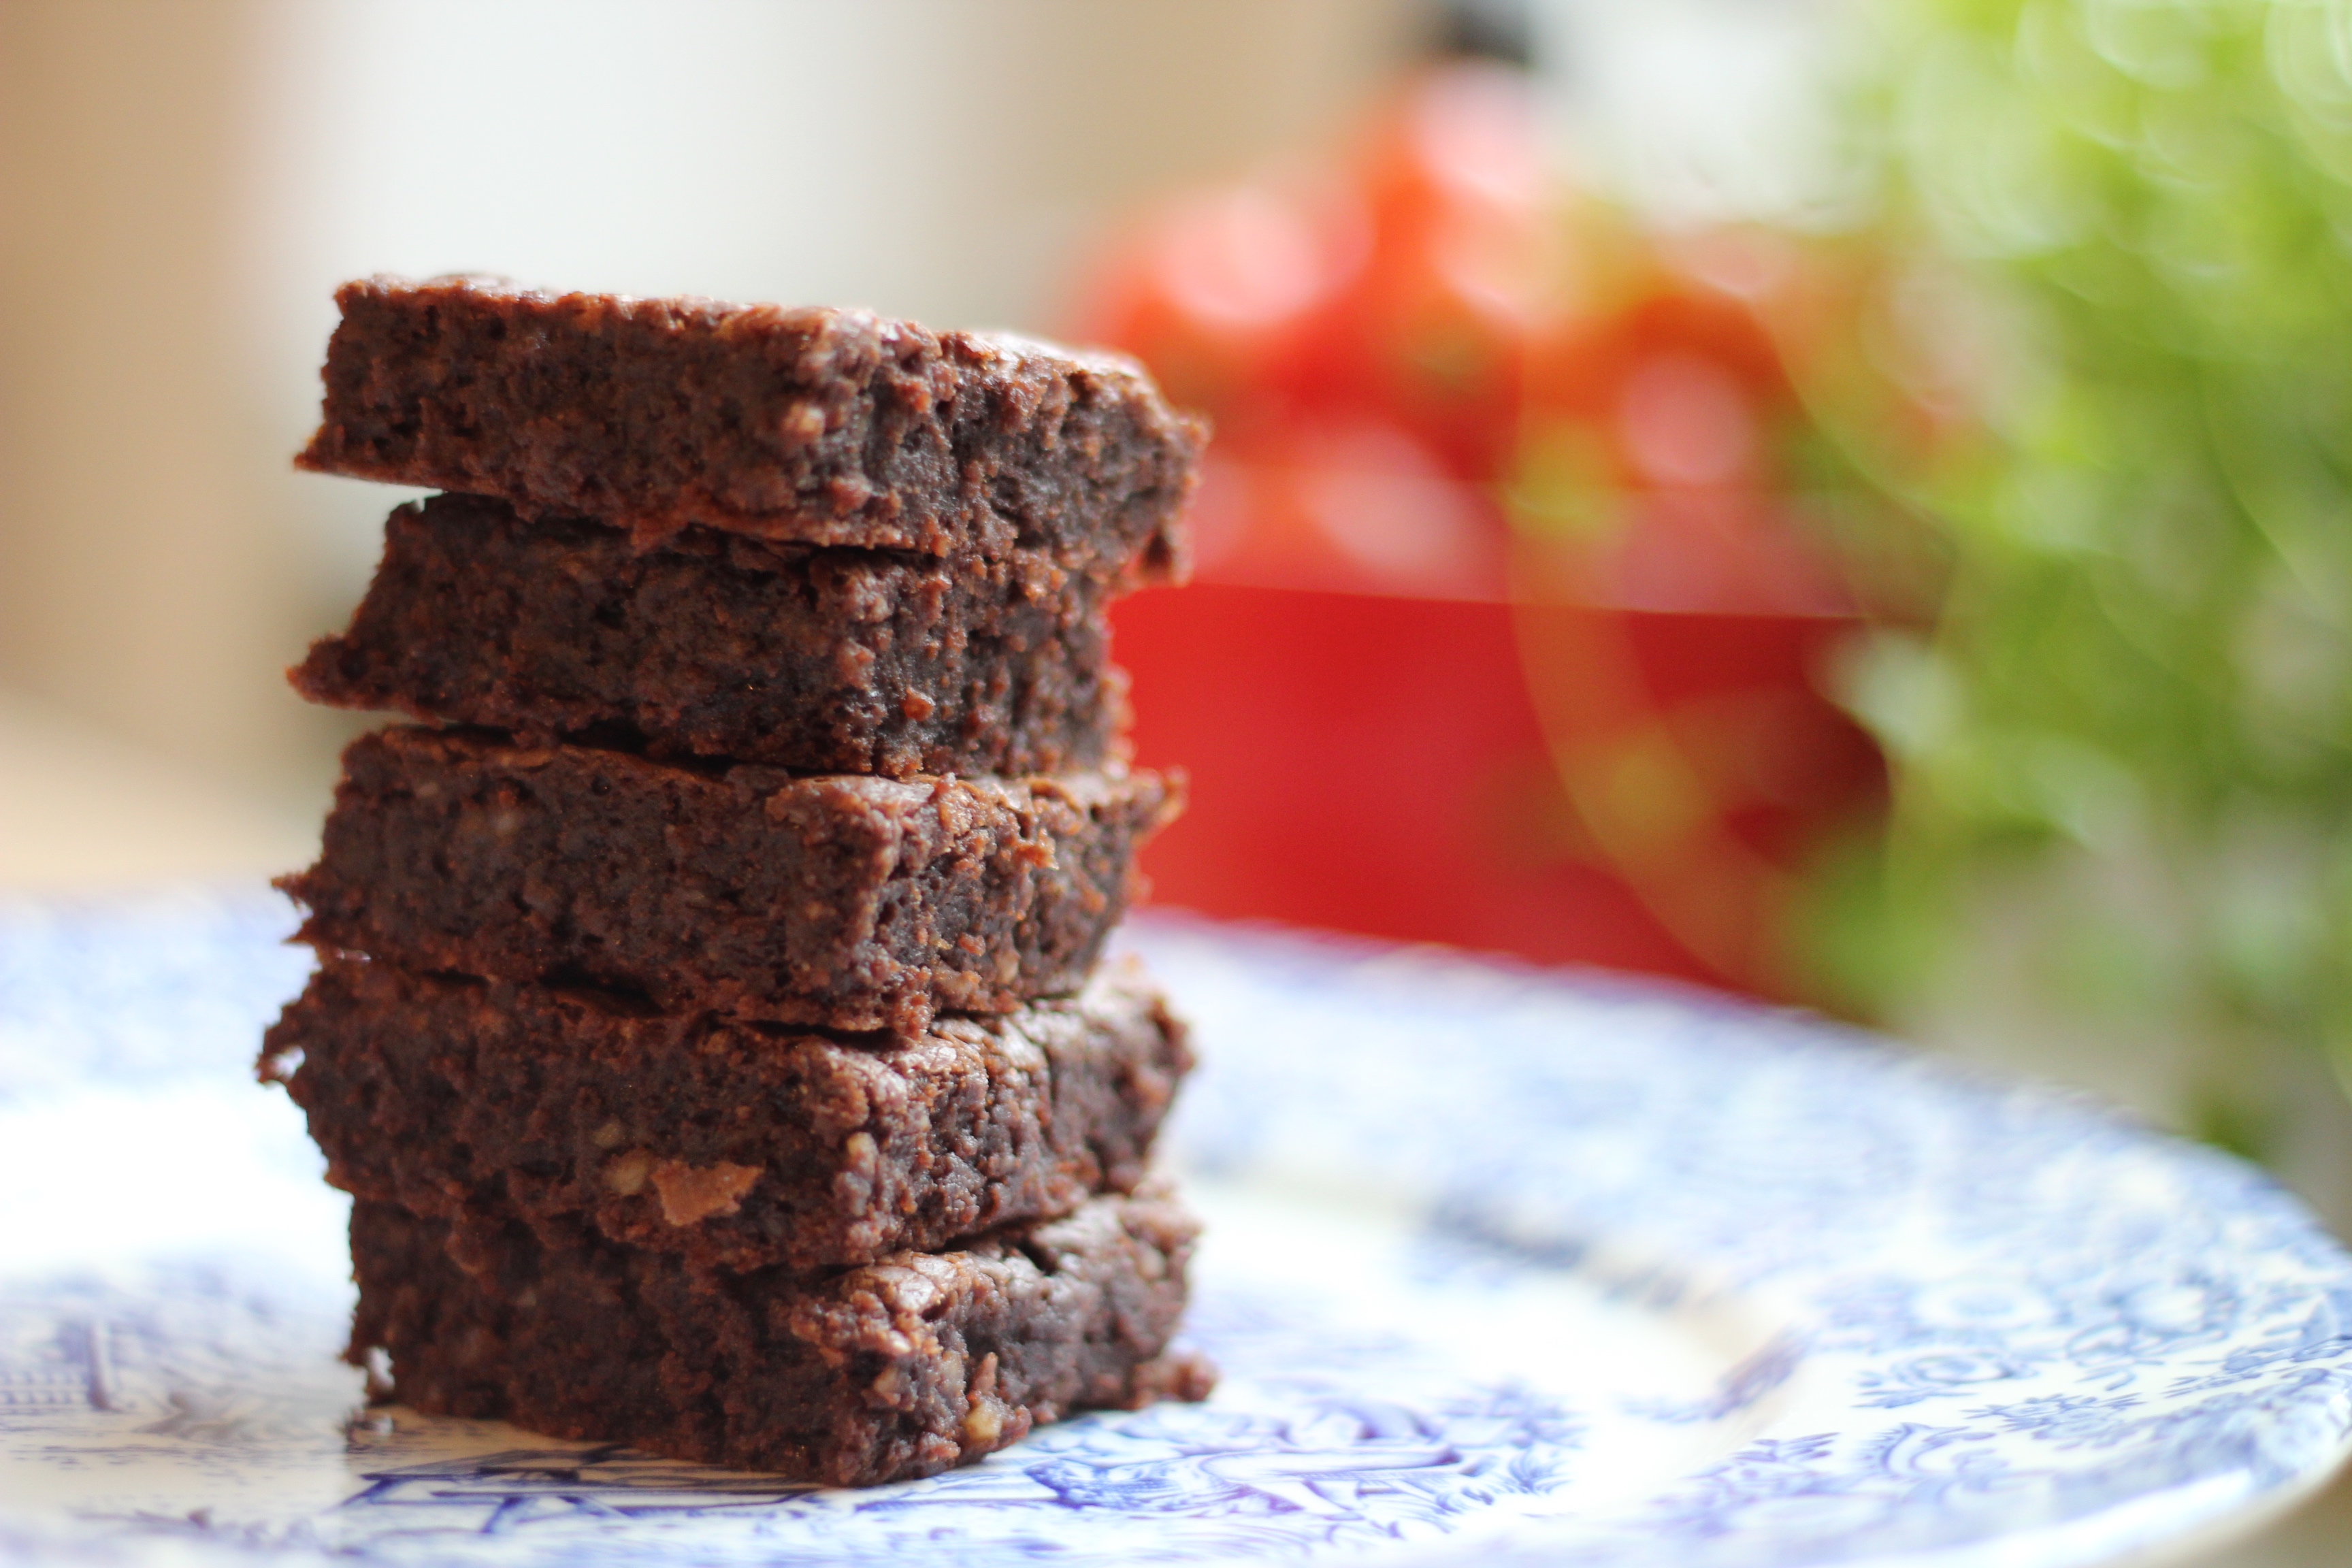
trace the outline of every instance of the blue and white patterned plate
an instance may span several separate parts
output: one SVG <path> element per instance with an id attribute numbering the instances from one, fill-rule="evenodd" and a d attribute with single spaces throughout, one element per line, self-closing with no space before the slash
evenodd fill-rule
<path id="1" fill-rule="evenodd" d="M 872 1561 L 917 1552 L 962 1563 L 1388 1561 L 1761 1565 L 1898 1562 L 1950 1568 L 2137 1562 L 2244 1525 L 2320 1482 L 2352 1443 L 2352 1264 L 2294 1203 L 2252 1170 L 2053 1092 L 1979 1079 L 1815 1021 L 1657 987 L 1163 921 L 1132 934 L 1197 1023 L 1203 1063 L 1168 1142 L 1208 1220 L 1191 1332 L 1226 1369 L 1209 1404 L 1073 1419 L 969 1470 L 864 1492 L 817 1491 L 477 1424 L 363 1410 L 357 1375 L 335 1360 L 347 1308 L 339 1197 L 325 1188 L 293 1109 L 247 1074 L 258 1029 L 306 967 L 268 902 L 194 899 L 128 907 L 0 911 L 0 1554 L 142 1563 L 339 1559 L 376 1565 Z"/>

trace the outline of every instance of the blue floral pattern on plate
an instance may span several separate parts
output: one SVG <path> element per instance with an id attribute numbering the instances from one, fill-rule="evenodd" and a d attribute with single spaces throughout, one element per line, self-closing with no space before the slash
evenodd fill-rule
<path id="1" fill-rule="evenodd" d="M 919 1482 L 844 1494 L 360 1405 L 357 1375 L 334 1360 L 348 1300 L 331 1194 L 288 1107 L 243 1076 L 259 1027 L 306 967 L 266 900 L 189 898 L 155 904 L 0 911 L 0 1188 L 22 1194 L 0 1263 L 0 1544 L 74 1561 L 338 1558 L 387 1563 L 878 1561 L 919 1550 L 969 1562 L 1488 1561 L 1772 1565 L 1896 1559 L 1960 1565 L 2104 1563 L 2228 1523 L 2323 1479 L 2352 1442 L 2352 1263 L 2291 1199 L 2251 1169 L 2054 1091 L 1980 1078 L 1820 1021 L 1661 986 L 1171 921 L 1138 922 L 1131 937 L 1198 1024 L 1203 1063 L 1167 1140 L 1210 1220 L 1191 1332 L 1227 1372 L 1210 1404 L 1078 1417 L 972 1468 Z"/>

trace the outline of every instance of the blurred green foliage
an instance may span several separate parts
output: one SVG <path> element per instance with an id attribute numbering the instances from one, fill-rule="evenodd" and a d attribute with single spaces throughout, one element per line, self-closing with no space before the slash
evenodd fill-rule
<path id="1" fill-rule="evenodd" d="M 1885 841 L 1827 873 L 1816 958 L 1850 1003 L 1885 1012 L 1933 982 L 1985 906 L 1972 894 L 2016 868 L 2065 864 L 2100 889 L 2035 935 L 2032 968 L 2053 1006 L 2105 1027 L 2161 1016 L 2213 1043 L 2202 1131 L 2241 1148 L 2261 1141 L 2249 1052 L 2296 1044 L 2321 1048 L 2352 1085 L 2352 4 L 2334 0 L 1912 0 L 1891 14 L 1872 111 L 1889 231 L 1942 263 L 1889 288 L 1873 354 L 1898 384 L 1929 360 L 1969 386 L 1970 432 L 1899 451 L 1854 400 L 1825 402 L 1864 469 L 1945 532 L 1949 585 L 1933 632 L 1883 634 L 1846 670 L 1846 696 L 1895 760 L 1895 805 Z"/>

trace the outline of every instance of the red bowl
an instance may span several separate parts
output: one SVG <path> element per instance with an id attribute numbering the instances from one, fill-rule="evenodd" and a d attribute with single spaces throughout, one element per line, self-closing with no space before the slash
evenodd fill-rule
<path id="1" fill-rule="evenodd" d="M 1144 857 L 1157 900 L 1224 917 L 1249 917 L 1665 974 L 1777 995 L 1791 875 L 1813 843 L 1881 798 L 1884 774 L 1868 738 L 1815 691 L 1814 673 L 1853 617 L 1791 614 L 1674 613 L 1202 583 L 1133 595 L 1114 610 L 1118 660 L 1132 673 L 1138 761 L 1190 771 L 1192 804 Z"/>

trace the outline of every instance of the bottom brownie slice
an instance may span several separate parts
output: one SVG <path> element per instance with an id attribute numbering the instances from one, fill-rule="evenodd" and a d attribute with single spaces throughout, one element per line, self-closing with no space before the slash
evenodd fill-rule
<path id="1" fill-rule="evenodd" d="M 379 1350 L 389 1358 L 394 1397 L 424 1413 L 504 1419 L 562 1437 L 620 1442 L 671 1457 L 855 1486 L 929 1475 L 992 1452 L 1070 1411 L 1206 1396 L 1214 1373 L 1200 1357 L 1167 1348 L 1186 1298 L 1185 1269 L 1197 1225 L 1160 1189 L 1131 1195 L 1095 1198 L 1065 1218 L 994 1233 L 943 1253 L 904 1252 L 835 1274 L 714 1274 L 581 1231 L 571 1246 L 552 1247 L 521 1223 L 477 1212 L 454 1226 L 368 1201 L 354 1205 L 351 1238 L 360 1293 L 349 1357 L 363 1364 Z"/>

